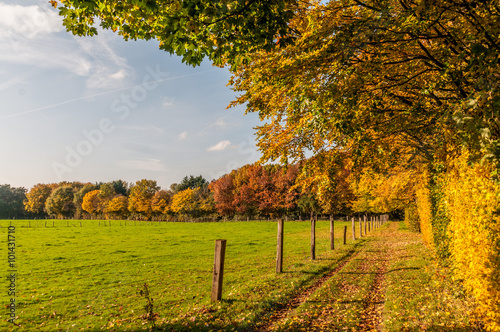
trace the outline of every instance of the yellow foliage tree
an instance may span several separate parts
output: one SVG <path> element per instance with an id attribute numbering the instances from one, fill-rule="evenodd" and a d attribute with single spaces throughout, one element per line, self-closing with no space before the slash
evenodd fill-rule
<path id="1" fill-rule="evenodd" d="M 158 214 L 164 214 L 171 200 L 171 194 L 168 192 L 164 190 L 160 190 L 155 193 L 151 201 L 151 206 L 153 213 Z"/>
<path id="2" fill-rule="evenodd" d="M 143 179 L 144 180 L 137 181 L 135 185 L 131 190 L 128 203 L 128 210 L 133 213 L 137 213 L 141 214 L 145 216 L 149 219 L 152 214 L 152 210 L 151 201 L 155 193 L 159 188 L 156 181 Z"/>
<path id="3" fill-rule="evenodd" d="M 180 215 L 182 217 L 192 214 L 196 209 L 195 190 L 189 188 L 179 192 L 173 196 L 171 205 L 170 206 L 170 210 L 175 213 Z"/>
<path id="4" fill-rule="evenodd" d="M 94 190 L 89 192 L 83 197 L 82 208 L 84 210 L 92 215 L 94 215 L 97 213 L 102 212 L 101 207 L 101 198 L 99 197 L 100 191 L 101 190 Z"/>
<path id="5" fill-rule="evenodd" d="M 36 184 L 26 195 L 26 199 L 24 202 L 25 210 L 31 213 L 38 214 L 42 214 L 46 212 L 45 207 L 45 203 L 51 193 L 57 186 L 56 184 Z"/>
<path id="6" fill-rule="evenodd" d="M 115 196 L 115 197 L 108 201 L 104 210 L 104 211 L 108 217 L 123 218 L 126 214 L 128 210 L 128 201 L 127 197 L 120 195 L 119 196 Z"/>

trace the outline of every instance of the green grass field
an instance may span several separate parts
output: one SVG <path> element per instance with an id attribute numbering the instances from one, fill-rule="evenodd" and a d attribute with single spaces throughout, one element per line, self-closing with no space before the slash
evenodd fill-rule
<path id="1" fill-rule="evenodd" d="M 319 221 L 317 225 L 316 261 L 310 261 L 310 222 L 285 222 L 284 273 L 277 275 L 275 269 L 277 227 L 275 222 L 179 223 L 154 223 L 123 221 L 85 221 L 67 220 L 45 221 L 15 220 L 16 266 L 17 271 L 16 292 L 18 328 L 7 322 L 9 297 L 6 291 L 1 292 L 0 330 L 17 331 L 96 331 L 100 330 L 131 331 L 150 328 L 151 323 L 144 319 L 146 299 L 138 293 L 146 282 L 154 302 L 154 311 L 159 314 L 156 325 L 168 330 L 240 330 L 253 325 L 272 308 L 286 302 L 289 297 L 312 282 L 321 274 L 337 264 L 346 254 L 362 244 L 363 240 L 352 243 L 349 234 L 347 246 L 342 244 L 342 229 L 347 223 L 336 222 L 336 251 L 329 250 L 329 221 Z M 215 239 L 227 239 L 223 301 L 211 304 L 210 297 Z M 0 242 L 1 252 L 7 252 L 7 227 L 11 221 L 0 221 L 1 229 Z M 7 253 L 0 263 L 8 270 Z M 4 279 L 3 289 L 8 289 L 8 280 Z"/>

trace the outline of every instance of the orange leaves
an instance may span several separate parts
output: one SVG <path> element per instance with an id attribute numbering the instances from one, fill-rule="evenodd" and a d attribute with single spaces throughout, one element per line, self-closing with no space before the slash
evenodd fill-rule
<path id="1" fill-rule="evenodd" d="M 89 192 L 83 197 L 82 208 L 83 210 L 91 214 L 93 214 L 97 212 L 102 212 L 101 209 L 101 200 L 99 196 L 100 192 L 100 190 L 94 190 Z"/>

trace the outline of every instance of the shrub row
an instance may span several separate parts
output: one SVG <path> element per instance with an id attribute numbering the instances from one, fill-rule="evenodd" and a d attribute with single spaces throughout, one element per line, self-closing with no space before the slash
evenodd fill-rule
<path id="1" fill-rule="evenodd" d="M 433 176 L 429 177 L 424 173 L 424 184 L 416 190 L 417 199 L 416 204 L 420 226 L 424 239 L 436 252 L 442 258 L 449 258 L 455 277 L 461 280 L 467 292 L 475 297 L 478 305 L 477 312 L 484 322 L 486 328 L 490 331 L 500 331 L 500 187 L 497 179 L 491 177 L 494 167 L 487 162 L 470 164 L 468 154 L 464 153 L 459 157 L 449 160 L 445 168 L 437 166 L 433 171 Z"/>

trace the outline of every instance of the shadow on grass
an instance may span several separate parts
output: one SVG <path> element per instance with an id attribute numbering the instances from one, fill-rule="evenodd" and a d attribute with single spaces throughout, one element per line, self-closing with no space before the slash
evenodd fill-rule
<path id="1" fill-rule="evenodd" d="M 421 270 L 421 267 L 406 267 L 402 268 L 398 268 L 389 270 L 384 273 L 385 274 L 387 274 L 398 271 L 413 270 Z"/>
<path id="2" fill-rule="evenodd" d="M 485 330 L 476 326 L 458 327 L 435 326 L 430 326 L 425 328 L 425 331 L 438 332 L 480 332 L 485 331 Z M 404 332 L 417 332 L 423 331 L 421 327 L 415 327 L 413 328 L 405 328 L 400 331 Z"/>

